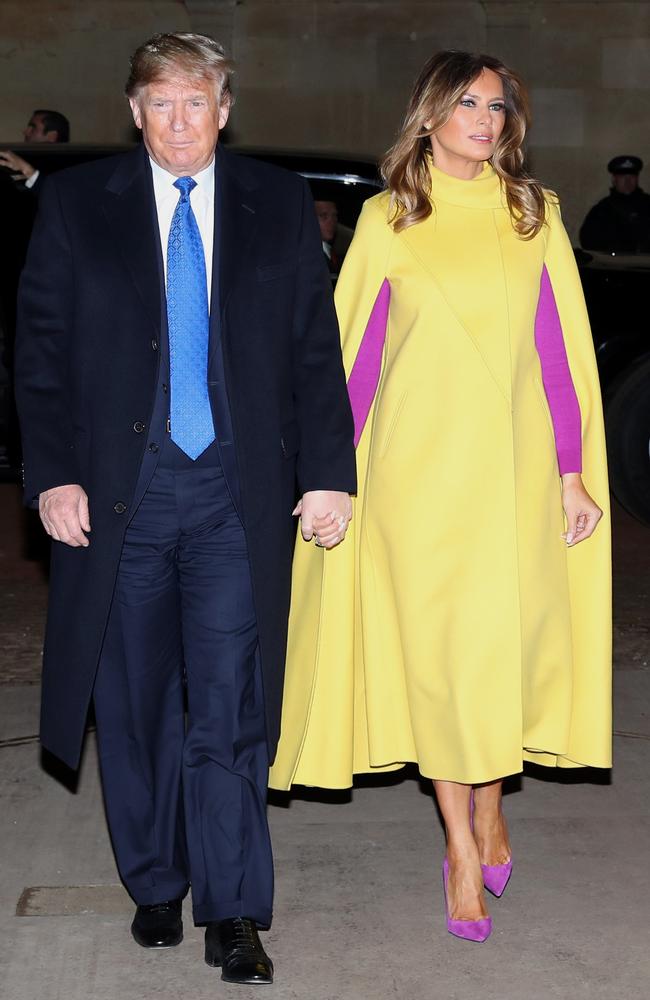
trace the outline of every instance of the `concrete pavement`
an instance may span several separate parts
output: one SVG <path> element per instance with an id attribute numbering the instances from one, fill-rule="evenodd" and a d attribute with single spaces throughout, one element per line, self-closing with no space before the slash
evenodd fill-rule
<path id="1" fill-rule="evenodd" d="M 351 797 L 306 792 L 291 799 L 275 797 L 269 811 L 276 854 L 277 890 L 275 922 L 265 939 L 276 966 L 277 982 L 261 992 L 271 1000 L 430 1000 L 633 1000 L 650 992 L 650 868 L 647 863 L 650 820 L 650 671 L 648 667 L 647 594 L 650 589 L 650 532 L 619 513 L 617 520 L 617 638 L 615 767 L 612 778 L 592 771 L 559 775 L 535 772 L 513 781 L 506 803 L 515 857 L 513 878 L 502 900 L 489 900 L 495 930 L 484 946 L 458 941 L 445 932 L 440 867 L 443 854 L 442 834 L 429 791 L 412 772 L 360 784 Z M 0 994 L 7 1000 L 203 1000 L 221 997 L 248 1000 L 261 990 L 227 986 L 202 961 L 202 932 L 186 920 L 185 939 L 178 949 L 150 953 L 136 947 L 128 933 L 133 906 L 118 882 L 102 812 L 93 733 L 90 737 L 76 794 L 42 770 L 37 742 L 38 688 L 28 671 L 0 687 L 0 866 Z M 23 573 L 39 605 L 39 573 L 4 538 L 0 547 L 3 589 Z M 0 655 L 0 667 L 16 655 L 16 636 Z"/>

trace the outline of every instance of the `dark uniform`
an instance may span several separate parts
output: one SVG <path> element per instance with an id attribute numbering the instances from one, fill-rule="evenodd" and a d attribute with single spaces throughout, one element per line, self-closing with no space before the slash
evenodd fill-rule
<path id="1" fill-rule="evenodd" d="M 621 193 L 613 187 L 608 196 L 597 203 L 588 213 L 580 230 L 580 242 L 582 247 L 588 250 L 597 250 L 612 253 L 650 253 L 650 196 L 639 187 L 629 193 Z M 633 156 L 621 156 L 613 158 L 608 165 L 608 170 L 613 174 L 640 174 L 643 164 L 640 158 Z"/>

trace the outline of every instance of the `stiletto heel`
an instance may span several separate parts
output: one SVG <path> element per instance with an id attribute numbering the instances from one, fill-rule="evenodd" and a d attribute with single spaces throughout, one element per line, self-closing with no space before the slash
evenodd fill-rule
<path id="1" fill-rule="evenodd" d="M 449 871 L 448 860 L 446 856 L 443 863 L 443 882 L 445 898 L 445 907 L 447 930 L 453 935 L 466 940 L 477 942 L 483 942 L 490 936 L 492 929 L 492 921 L 490 916 L 476 920 L 456 920 L 450 918 L 447 898 Z"/>
<path id="2" fill-rule="evenodd" d="M 498 865 L 491 865 L 481 864 L 481 868 L 485 887 L 488 891 L 498 898 L 502 895 L 512 874 L 513 862 L 512 857 L 507 863 Z M 472 789 L 470 797 L 470 826 L 473 833 L 474 795 L 474 790 Z"/>

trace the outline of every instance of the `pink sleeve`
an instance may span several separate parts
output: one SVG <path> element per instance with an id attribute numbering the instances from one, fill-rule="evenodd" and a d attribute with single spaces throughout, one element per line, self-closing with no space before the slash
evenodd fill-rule
<path id="1" fill-rule="evenodd" d="M 560 474 L 582 471 L 582 445 L 581 414 L 568 362 L 561 323 L 548 271 L 544 265 L 542 273 L 539 299 L 535 322 L 535 342 L 541 363 L 543 384 L 552 418 Z"/>
<path id="2" fill-rule="evenodd" d="M 355 430 L 354 445 L 357 447 L 376 393 L 380 377 L 388 317 L 390 297 L 390 285 L 388 279 L 384 279 L 373 306 L 348 382 L 348 392 L 353 413 Z"/>

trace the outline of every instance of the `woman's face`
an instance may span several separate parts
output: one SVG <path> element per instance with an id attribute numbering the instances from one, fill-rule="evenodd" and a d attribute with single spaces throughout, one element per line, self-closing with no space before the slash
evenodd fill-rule
<path id="1" fill-rule="evenodd" d="M 451 173 L 470 171 L 477 174 L 480 164 L 491 157 L 505 124 L 506 114 L 502 80 L 498 74 L 485 68 L 463 94 L 450 119 L 431 136 L 434 163 L 439 168 Z"/>

